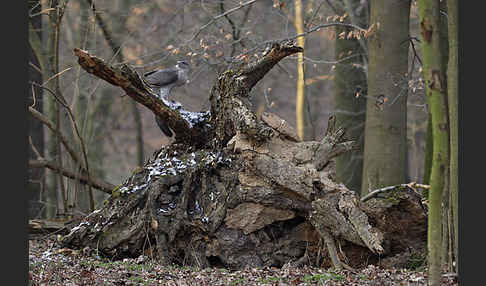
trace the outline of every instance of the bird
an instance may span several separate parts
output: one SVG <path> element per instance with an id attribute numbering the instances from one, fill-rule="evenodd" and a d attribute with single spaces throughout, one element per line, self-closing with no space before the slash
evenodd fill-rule
<path id="1" fill-rule="evenodd" d="M 187 61 L 182 60 L 177 62 L 175 66 L 164 69 L 159 69 L 152 71 L 148 72 L 144 74 L 145 80 L 151 88 L 159 91 L 159 99 L 166 101 L 168 101 L 171 90 L 175 87 L 181 86 L 187 83 L 188 79 L 188 74 L 190 70 L 190 66 Z M 163 133 L 168 137 L 172 137 L 173 133 L 168 126 L 166 122 L 156 115 L 155 116 L 155 120 L 157 124 Z"/>
<path id="2" fill-rule="evenodd" d="M 160 98 L 167 100 L 172 89 L 176 87 L 184 85 L 188 80 L 188 75 L 190 67 L 187 61 L 177 61 L 177 64 L 175 66 L 164 69 L 157 69 L 153 71 L 148 72 L 144 74 L 145 79 L 151 88 L 155 89 L 159 89 Z"/>

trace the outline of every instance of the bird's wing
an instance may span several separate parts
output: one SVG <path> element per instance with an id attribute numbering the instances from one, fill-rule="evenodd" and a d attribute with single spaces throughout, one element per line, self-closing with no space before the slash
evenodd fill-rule
<path id="1" fill-rule="evenodd" d="M 155 116 L 155 120 L 157 124 L 163 133 L 168 137 L 172 137 L 173 133 L 168 126 L 167 123 L 162 120 L 156 115 Z"/>
<path id="2" fill-rule="evenodd" d="M 178 78 L 178 73 L 176 68 L 167 68 L 169 69 L 158 70 L 152 71 L 145 74 L 146 80 L 150 85 L 162 87 L 163 86 L 176 82 Z"/>

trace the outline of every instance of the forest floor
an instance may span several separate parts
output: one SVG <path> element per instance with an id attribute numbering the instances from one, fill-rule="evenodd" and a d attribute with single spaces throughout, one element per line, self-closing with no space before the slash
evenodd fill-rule
<path id="1" fill-rule="evenodd" d="M 293 268 L 287 267 L 277 268 L 248 269 L 236 271 L 215 268 L 199 269 L 194 267 L 180 266 L 163 266 L 145 256 L 117 261 L 112 261 L 98 256 L 96 250 L 90 249 L 76 250 L 64 248 L 57 243 L 54 235 L 38 235 L 29 237 L 29 285 L 63 285 L 67 286 L 80 285 L 209 285 L 213 286 L 222 285 L 405 285 L 427 285 L 427 274 L 425 270 L 415 271 L 400 269 L 382 269 L 371 265 L 354 273 L 345 270 L 338 271 L 306 267 Z M 441 285 L 458 285 L 457 278 L 454 274 L 443 274 Z"/>

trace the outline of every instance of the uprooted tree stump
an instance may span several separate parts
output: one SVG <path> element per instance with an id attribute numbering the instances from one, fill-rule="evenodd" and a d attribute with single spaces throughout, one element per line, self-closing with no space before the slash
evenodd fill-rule
<path id="1" fill-rule="evenodd" d="M 303 51 L 291 42 L 274 43 L 258 60 L 231 68 L 219 75 L 210 93 L 211 108 L 208 112 L 193 113 L 185 111 L 181 105 L 159 100 L 144 83 L 140 76 L 127 65 L 112 66 L 82 50 L 74 49 L 82 69 L 121 88 L 132 98 L 148 108 L 168 124 L 175 134 L 175 141 L 154 154 L 142 168 L 114 190 L 104 206 L 88 215 L 65 236 L 60 239 L 62 244 L 73 247 L 91 247 L 112 258 L 136 257 L 143 254 L 156 258 L 163 263 L 189 264 L 204 267 L 213 266 L 233 268 L 311 264 L 320 266 L 357 267 L 402 255 L 412 249 L 419 251 L 423 249 L 426 236 L 426 219 L 419 200 L 410 192 L 395 192 L 385 198 L 375 198 L 362 203 L 356 193 L 334 180 L 333 158 L 353 148 L 352 142 L 344 139 L 345 131 L 337 126 L 331 116 L 324 138 L 320 141 L 301 142 L 293 129 L 275 114 L 264 113 L 258 117 L 248 106 L 249 91 L 272 67 L 285 57 Z"/>

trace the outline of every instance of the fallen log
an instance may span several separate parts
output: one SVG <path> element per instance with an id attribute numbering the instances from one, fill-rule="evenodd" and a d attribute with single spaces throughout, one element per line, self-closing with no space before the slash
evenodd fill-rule
<path id="1" fill-rule="evenodd" d="M 265 113 L 260 117 L 250 110 L 247 99 L 253 86 L 276 64 L 285 57 L 303 51 L 292 42 L 274 43 L 258 60 L 230 68 L 219 75 L 210 92 L 211 110 L 186 116 L 180 104 L 169 105 L 152 95 L 137 73 L 127 66 L 111 66 L 84 51 L 74 50 L 83 69 L 122 88 L 131 97 L 165 119 L 176 135 L 176 142 L 162 148 L 139 170 L 113 191 L 103 207 L 91 213 L 59 241 L 67 247 L 94 247 L 101 253 L 114 259 L 150 255 L 161 262 L 194 265 L 201 267 L 218 266 L 236 269 L 247 267 L 275 266 L 280 267 L 288 263 L 309 263 L 320 266 L 359 267 L 408 250 L 407 246 L 421 248 L 426 236 L 426 219 L 416 200 L 405 192 L 394 193 L 392 199 L 374 198 L 362 203 L 358 195 L 335 180 L 333 158 L 353 148 L 353 143 L 344 139 L 345 130 L 336 126 L 334 117 L 330 118 L 324 138 L 320 141 L 300 142 L 294 129 L 275 114 Z"/>

